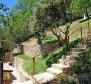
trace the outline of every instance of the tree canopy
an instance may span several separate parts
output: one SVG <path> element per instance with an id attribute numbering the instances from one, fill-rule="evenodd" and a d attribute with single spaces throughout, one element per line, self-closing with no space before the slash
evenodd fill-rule
<path id="1" fill-rule="evenodd" d="M 76 16 L 80 16 L 78 15 L 82 16 L 84 14 L 88 15 L 87 14 L 89 11 L 90 13 L 91 7 L 91 0 L 72 0 L 71 6 L 73 10 L 73 12 Z"/>
<path id="2" fill-rule="evenodd" d="M 17 44 L 15 43 L 20 43 L 29 39 L 30 37 L 38 35 L 37 36 L 37 37 L 40 41 L 41 40 L 40 38 L 41 34 L 44 38 L 45 37 L 44 35 L 46 30 L 52 31 L 53 33 L 58 39 L 60 41 L 64 40 L 61 35 L 60 32 L 61 32 L 65 35 L 65 39 L 66 39 L 69 32 L 69 29 L 73 19 L 76 17 L 80 17 L 84 13 L 89 13 L 91 8 L 91 0 L 19 0 L 17 4 L 11 9 L 8 8 L 4 3 L 0 3 L 0 28 L 1 36 L 0 41 L 2 44 L 2 40 L 8 38 L 8 41 Z M 62 24 L 66 24 L 66 30 L 64 32 L 60 30 L 59 26 L 64 25 Z"/>

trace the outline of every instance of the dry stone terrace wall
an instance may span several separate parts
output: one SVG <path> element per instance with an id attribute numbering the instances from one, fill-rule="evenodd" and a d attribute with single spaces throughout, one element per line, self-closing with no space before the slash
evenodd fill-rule
<path id="1" fill-rule="evenodd" d="M 23 45 L 23 51 L 26 55 L 31 56 L 38 56 L 36 55 L 41 56 L 42 56 L 42 52 L 46 49 L 47 49 L 47 46 L 39 45 L 32 46 L 28 45 Z"/>
<path id="2" fill-rule="evenodd" d="M 41 56 L 46 53 L 54 51 L 54 47 L 55 49 L 59 47 L 58 42 L 57 44 L 51 45 L 33 45 L 35 46 L 27 45 L 23 45 L 23 51 L 26 55 L 31 56 Z"/>

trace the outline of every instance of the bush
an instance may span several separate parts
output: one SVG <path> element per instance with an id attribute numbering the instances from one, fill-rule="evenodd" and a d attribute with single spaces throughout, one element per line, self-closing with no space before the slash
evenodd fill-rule
<path id="1" fill-rule="evenodd" d="M 73 41 L 69 44 L 70 49 L 71 48 L 72 48 L 76 47 L 79 42 L 80 44 L 80 39 L 77 39 Z"/>
<path id="2" fill-rule="evenodd" d="M 64 53 L 65 55 L 65 48 L 62 48 L 61 51 L 58 52 L 53 54 L 54 55 L 49 56 L 49 57 L 46 62 L 47 66 L 50 67 L 52 63 L 55 63 L 59 61 L 57 60 L 61 58 Z"/>

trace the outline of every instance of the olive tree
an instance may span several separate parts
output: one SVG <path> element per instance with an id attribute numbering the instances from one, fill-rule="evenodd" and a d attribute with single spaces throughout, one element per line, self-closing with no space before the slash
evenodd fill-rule
<path id="1" fill-rule="evenodd" d="M 55 36 L 56 36 L 59 41 L 59 42 L 63 43 L 66 47 L 68 47 L 68 43 L 69 37 L 68 38 L 69 30 L 70 26 L 72 22 L 72 13 L 70 7 L 70 0 L 59 0 L 56 2 L 51 2 L 51 4 L 46 7 L 42 8 L 40 8 L 37 10 L 36 17 L 36 27 L 35 28 L 40 31 L 37 32 L 43 32 L 43 33 L 47 30 L 48 30 L 52 31 Z M 62 25 L 65 24 L 66 25 L 65 30 L 66 31 L 63 31 L 58 27 Z M 65 38 L 62 37 L 61 32 L 65 35 Z"/>

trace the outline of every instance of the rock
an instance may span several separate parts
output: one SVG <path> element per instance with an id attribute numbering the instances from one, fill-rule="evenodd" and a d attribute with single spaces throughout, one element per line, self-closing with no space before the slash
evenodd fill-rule
<path id="1" fill-rule="evenodd" d="M 52 74 L 57 75 L 61 74 L 63 71 L 61 69 L 57 69 L 52 67 L 51 68 L 47 68 L 47 72 Z"/>

